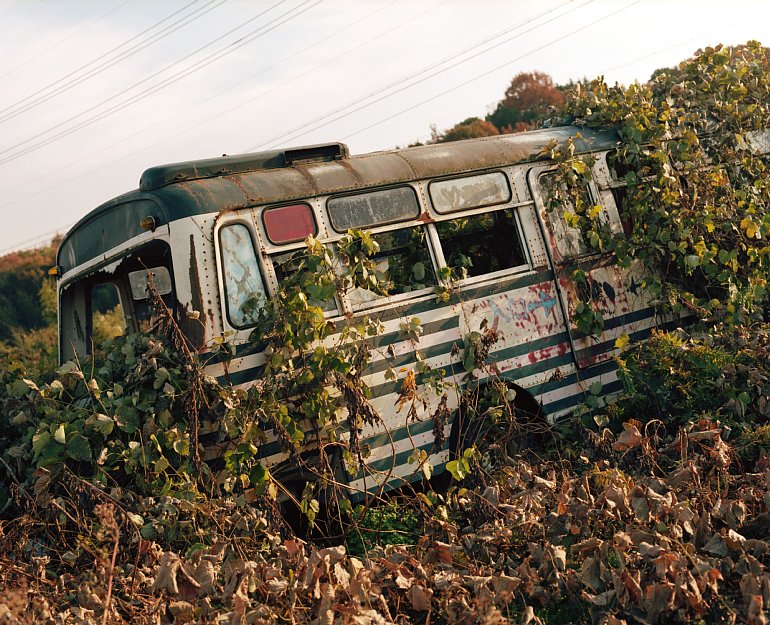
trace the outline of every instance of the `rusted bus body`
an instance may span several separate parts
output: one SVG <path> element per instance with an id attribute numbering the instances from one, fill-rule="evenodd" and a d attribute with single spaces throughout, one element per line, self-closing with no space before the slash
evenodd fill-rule
<path id="1" fill-rule="evenodd" d="M 600 381 L 605 394 L 619 389 L 612 353 L 617 336 L 645 337 L 657 321 L 637 282 L 621 271 L 610 257 L 593 254 L 563 219 L 564 208 L 549 207 L 544 183 L 554 168 L 541 154 L 553 142 L 575 141 L 576 151 L 593 156 L 593 178 L 585 190 L 614 231 L 623 231 L 612 189 L 622 184 L 607 165 L 607 156 L 618 144 L 615 134 L 564 128 L 352 156 L 341 143 L 152 168 L 143 174 L 139 190 L 114 199 L 87 216 L 66 236 L 60 251 L 60 343 L 62 360 L 88 351 L 94 304 L 89 294 L 101 283 L 114 284 L 130 331 L 139 329 L 145 303 L 131 278 L 142 268 L 166 268 L 169 286 L 164 295 L 213 376 L 228 384 L 247 385 L 259 379 L 265 355 L 249 348 L 255 302 L 275 297 L 308 233 L 331 247 L 352 227 L 369 230 L 385 250 L 375 259 L 390 276 L 402 272 L 389 297 L 353 290 L 326 304 L 326 316 L 341 326 L 367 314 L 381 320 L 385 331 L 373 340 L 372 360 L 364 378 L 383 423 L 365 428 L 361 441 L 371 449 L 365 472 L 346 476 L 353 493 L 392 487 L 417 478 L 416 465 L 407 461 L 416 448 L 425 451 L 438 471 L 450 459 L 448 446 L 436 451 L 431 417 L 439 398 L 423 386 L 427 407 L 418 406 L 418 421 L 407 422 L 406 410 L 396 410 L 400 382 L 388 379 L 388 370 L 416 370 L 418 358 L 435 370 L 442 370 L 457 390 L 448 400 L 453 411 L 466 379 L 461 356 L 468 334 L 487 326 L 500 334 L 488 357 L 502 377 L 520 388 L 519 400 L 528 396 L 541 405 L 552 421 L 574 409 L 592 384 Z M 602 311 L 606 326 L 600 337 L 581 335 L 570 320 L 579 301 L 589 296 Z M 224 336 L 235 348 L 235 355 L 226 362 L 212 356 L 214 342 Z M 262 449 L 268 465 L 282 464 L 287 458 L 275 440 Z M 577 265 L 587 273 L 590 293 L 578 293 L 569 275 Z M 404 327 L 417 316 L 424 332 L 415 338 Z M 443 267 L 455 268 L 452 283 L 441 277 Z M 437 301 L 436 290 L 450 289 L 449 300 Z M 223 451 L 227 443 L 209 449 L 209 457 Z M 451 419 L 444 428 L 449 440 Z"/>

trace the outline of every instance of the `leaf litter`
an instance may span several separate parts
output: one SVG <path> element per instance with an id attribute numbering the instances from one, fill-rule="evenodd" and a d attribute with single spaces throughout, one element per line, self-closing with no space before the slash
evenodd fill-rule
<path id="1" fill-rule="evenodd" d="M 542 623 L 556 606 L 572 605 L 572 622 L 608 624 L 691 622 L 766 624 L 770 595 L 770 473 L 766 456 L 761 456 L 752 471 L 739 471 L 730 445 L 709 422 L 681 429 L 670 442 L 653 451 L 659 470 L 631 472 L 618 468 L 619 460 L 641 453 L 650 442 L 635 423 L 627 424 L 609 453 L 588 445 L 581 460 L 529 461 L 521 456 L 495 472 L 475 475 L 476 484 L 446 494 L 446 517 L 428 512 L 423 519 L 423 535 L 415 545 L 376 547 L 356 557 L 342 545 L 324 547 L 273 530 L 258 507 L 203 503 L 212 532 L 210 542 L 186 550 L 141 538 L 121 510 L 148 517 L 158 510 L 158 501 L 113 493 L 112 516 L 119 535 L 117 564 L 110 575 L 108 556 L 112 540 L 104 510 L 86 514 L 93 531 L 67 525 L 68 505 L 88 502 L 88 491 L 73 492 L 73 501 L 48 497 L 43 484 L 28 515 L 0 525 L 0 623 L 11 625 L 31 623 L 206 623 L 229 624 L 293 623 L 359 625 L 417 622 L 459 624 L 484 623 Z M 106 601 L 108 577 L 114 586 L 111 602 Z"/>

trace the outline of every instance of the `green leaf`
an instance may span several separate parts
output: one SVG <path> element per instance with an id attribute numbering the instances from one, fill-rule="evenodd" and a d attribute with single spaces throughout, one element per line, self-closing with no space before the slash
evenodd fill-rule
<path id="1" fill-rule="evenodd" d="M 459 459 L 447 462 L 446 468 L 456 481 L 461 481 L 469 474 L 469 466 L 467 460 L 463 457 Z"/>
<path id="2" fill-rule="evenodd" d="M 68 456 L 76 460 L 90 461 L 92 458 L 90 444 L 87 438 L 76 432 L 70 436 L 66 446 L 66 451 Z"/>
<path id="3" fill-rule="evenodd" d="M 92 414 L 85 422 L 86 425 L 105 436 L 108 436 L 113 430 L 115 424 L 112 418 L 103 414 Z"/>
<path id="4" fill-rule="evenodd" d="M 26 379 L 14 380 L 16 381 L 9 385 L 8 391 L 11 396 L 16 399 L 20 399 L 25 396 L 31 391 L 29 390 L 37 389 L 37 385 Z"/>
<path id="5" fill-rule="evenodd" d="M 257 463 L 252 469 L 249 474 L 250 483 L 254 486 L 256 494 L 259 495 L 264 494 L 268 485 L 271 481 L 269 470 L 261 463 Z"/>
<path id="6" fill-rule="evenodd" d="M 189 438 L 186 436 L 175 441 L 172 445 L 175 452 L 182 456 L 187 456 L 190 451 L 190 443 Z"/>
<path id="7" fill-rule="evenodd" d="M 34 452 L 36 456 L 40 456 L 46 448 L 47 448 L 51 441 L 51 434 L 47 431 L 41 431 L 33 436 L 32 441 L 32 447 Z"/>

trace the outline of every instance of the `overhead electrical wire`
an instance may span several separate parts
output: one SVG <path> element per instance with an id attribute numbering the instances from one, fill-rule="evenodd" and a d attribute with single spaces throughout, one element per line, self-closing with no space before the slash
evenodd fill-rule
<path id="1" fill-rule="evenodd" d="M 534 21 L 575 1 L 568 0 L 565 3 L 516 24 L 488 38 L 482 40 L 437 62 L 424 67 L 409 75 L 373 91 L 341 107 L 337 108 L 287 131 L 247 148 L 247 152 L 266 146 L 274 146 L 276 141 L 290 141 L 296 136 L 301 136 L 393 96 L 495 49 L 516 38 L 552 23 L 575 11 L 579 10 L 596 0 L 588 0 L 560 14 L 521 32 L 514 32 Z M 512 32 L 516 33 L 506 39 L 444 67 L 441 66 L 473 51 L 485 44 Z M 306 128 L 313 124 L 319 124 L 311 129 Z M 394 88 L 390 93 L 382 93 Z"/>
<path id="2" fill-rule="evenodd" d="M 38 235 L 14 245 L 10 246 L 0 250 L 0 257 L 1 257 L 13 252 L 24 251 L 28 249 L 32 249 L 40 246 L 41 244 L 50 242 L 57 234 L 67 231 L 78 222 L 71 222 L 70 224 L 50 231 L 46 233 Z"/>
<path id="3" fill-rule="evenodd" d="M 368 44 L 409 23 L 445 4 L 449 0 L 445 0 L 418 14 L 413 15 L 409 18 L 373 37 L 368 39 L 366 44 L 357 45 L 334 57 L 319 65 L 314 66 L 273 88 L 267 90 L 219 113 L 219 117 L 259 98 L 285 85 L 309 74 L 317 71 L 325 66 L 335 62 L 339 59 L 349 55 Z M 391 87 L 395 85 L 402 84 L 405 79 L 409 79 L 436 67 L 447 61 L 462 55 L 482 45 L 520 28 L 534 20 L 539 18 L 567 5 L 574 0 L 568 0 L 556 7 L 542 12 L 533 17 L 523 21 L 487 37 L 477 42 L 477 43 L 426 67 L 410 74 L 406 77 L 392 83 L 385 87 Z M 25 196 L 4 204 L 0 206 L 1 209 L 41 194 L 48 190 L 67 184 L 70 180 L 61 183 Z M 305 50 L 314 47 L 323 41 L 353 26 L 359 22 L 369 18 L 370 14 L 329 36 L 325 37 L 312 45 L 305 48 Z M 107 166 L 128 158 L 145 150 L 147 148 L 142 148 L 139 150 L 135 151 L 130 154 L 110 162 L 97 168 L 96 170 L 102 169 Z M 190 127 L 187 127 L 177 132 L 167 136 L 162 140 L 166 141 L 189 131 Z M 279 62 L 252 75 L 252 77 L 259 75 L 273 68 L 288 59 L 297 55 L 295 54 Z M 153 124 L 142 132 L 157 126 L 161 125 L 173 116 L 171 116 Z M 347 105 L 343 109 L 364 99 L 380 93 L 382 88 L 366 97 Z M 217 94 L 209 97 L 198 103 L 200 104 L 221 95 L 222 91 Z M 104 151 L 109 148 L 105 148 L 82 159 L 78 160 L 80 161 Z M 130 139 L 141 133 L 135 133 L 120 142 Z M 18 185 L 15 187 L 10 187 L 10 191 L 23 185 Z M 555 19 L 562 17 L 567 14 L 565 13 L 556 17 Z M 582 5 L 578 5 L 576 9 L 582 8 L 586 3 Z M 200 127 L 200 123 L 194 127 Z M 73 164 L 78 161 L 74 161 L 69 164 Z M 211 119 L 201 122 L 205 123 Z M 114 147 L 114 142 L 110 147 Z M 589 3 L 594 0 L 588 0 Z"/>
<path id="4" fill-rule="evenodd" d="M 248 81 L 271 70 L 328 40 L 333 38 L 363 22 L 368 20 L 378 13 L 404 0 L 391 0 L 391 2 L 381 6 L 341 28 L 270 65 L 205 98 L 187 106 L 186 113 L 222 95 Z M 68 161 L 66 165 L 56 168 L 53 173 L 58 173 L 88 159 L 98 155 L 157 127 L 162 126 L 179 115 L 175 112 L 132 134 L 78 159 Z M 50 186 L 9 202 L 0 205 L 1 209 L 37 196 L 107 167 L 144 151 L 152 146 L 144 146 L 140 149 L 103 164 L 81 175 Z M 212 122 L 214 118 L 208 117 L 192 126 L 186 127 L 162 139 L 163 142 L 189 132 L 191 128 L 198 128 L 202 125 Z M 339 56 L 331 60 L 313 67 L 306 71 L 281 84 L 282 86 L 319 69 L 339 58 Z M 4 188 L 5 194 L 22 187 L 39 183 L 39 178 L 35 177 L 16 185 Z M 426 14 L 449 1 L 443 0 L 427 10 L 414 16 L 400 25 Z M 240 104 L 220 112 L 217 118 L 251 101 L 250 99 Z M 375 41 L 392 30 L 392 28 L 368 40 Z M 345 54 L 349 54 L 360 46 L 348 50 Z"/>
<path id="5" fill-rule="evenodd" d="M 184 69 L 122 102 L 75 125 L 46 138 L 41 138 L 57 128 L 77 119 L 130 90 L 167 69 L 162 70 L 111 97 L 60 123 L 19 143 L 0 150 L 0 154 L 12 153 L 0 160 L 0 166 L 52 143 L 113 114 L 167 87 L 261 37 L 320 4 L 323 0 L 306 0 L 288 11 L 209 56 Z M 26 143 L 31 143 L 38 138 L 42 140 L 22 149 Z M 271 8 L 286 1 L 282 0 Z M 22 148 L 14 152 L 15 148 Z"/>
<path id="6" fill-rule="evenodd" d="M 133 0 L 125 0 L 125 1 L 66 36 L 60 40 L 52 44 L 41 51 L 37 54 L 23 62 L 19 65 L 11 69 L 0 75 L 0 80 L 25 67 L 36 60 L 44 56 L 53 50 L 57 48 L 87 29 L 120 9 Z"/>
<path id="7" fill-rule="evenodd" d="M 458 84 L 453 87 L 393 114 L 344 137 L 345 139 L 352 137 L 384 123 L 409 111 L 419 107 L 429 102 L 444 96 L 454 91 L 470 84 L 515 62 L 550 46 L 565 38 L 572 36 L 579 32 L 632 7 L 640 2 L 640 0 L 636 1 L 608 15 L 602 17 L 582 27 L 577 29 L 562 37 L 556 40 L 551 41 L 529 52 L 496 67 L 482 74 Z M 671 45 L 628 62 L 614 66 L 604 72 L 631 64 L 660 52 L 697 38 L 691 38 L 684 40 L 678 44 Z M 61 231 L 63 229 L 56 229 L 45 235 L 39 235 L 34 239 L 29 240 L 31 241 L 38 240 Z M 14 249 L 18 249 L 20 245 L 26 244 L 24 242 L 0 252 L 2 254 Z M 70 179 L 60 184 L 53 187 L 49 187 L 49 190 L 70 182 L 74 179 Z M 92 172 L 105 167 L 104 165 L 83 175 L 87 175 Z M 124 157 L 108 164 L 109 165 L 124 159 L 128 157 Z M 35 196 L 45 191 L 44 190 L 26 197 Z M 22 200 L 16 200 L 4 206 L 15 203 Z M 130 155 L 143 151 L 143 149 L 133 153 Z M 84 176 L 77 176 L 79 178 Z"/>
<path id="8" fill-rule="evenodd" d="M 556 39 L 550 41 L 537 48 L 475 76 L 437 94 L 399 111 L 344 137 L 345 141 L 350 138 L 393 119 L 401 115 L 468 85 L 473 83 L 514 63 L 533 54 L 551 46 L 618 14 L 642 2 L 642 0 L 635 0 L 635 1 L 619 9 L 601 17 Z"/>
<path id="9" fill-rule="evenodd" d="M 131 57 L 223 5 L 228 0 L 212 0 L 174 22 L 160 31 L 135 44 L 130 48 L 111 58 L 110 55 L 131 44 L 141 37 L 199 2 L 200 0 L 193 1 L 127 40 L 72 71 L 32 93 L 0 110 L 0 124 L 29 111 L 57 96 L 68 91 L 119 63 Z"/>
<path id="10" fill-rule="evenodd" d="M 383 88 L 381 88 L 376 91 L 345 106 L 338 110 L 342 110 L 367 99 L 374 95 L 380 94 L 383 89 L 392 87 L 396 85 L 402 85 L 405 80 L 409 80 L 418 77 L 426 72 L 458 57 L 473 51 L 479 47 L 495 40 L 502 36 L 518 30 L 537 19 L 549 14 L 566 6 L 575 0 L 567 0 L 567 1 L 553 8 L 544 11 L 532 17 L 517 23 L 492 35 L 478 41 L 476 43 L 442 59 L 441 61 L 435 62 L 417 71 L 410 74 L 406 77 L 392 83 Z M 582 4 L 578 4 L 575 8 L 565 12 L 524 32 L 529 32 L 537 27 L 544 26 L 552 22 L 565 16 L 574 10 L 578 10 L 595 0 L 588 0 Z M 321 65 L 314 68 L 303 74 L 304 76 L 311 71 L 315 71 L 324 65 L 328 64 L 341 57 L 349 54 L 361 46 L 356 47 Z M 3 207 L 17 203 L 24 200 L 42 193 L 44 191 L 40 191 L 1 206 Z M 476 53 L 473 58 L 478 55 L 489 51 L 501 45 L 502 42 L 496 44 L 480 53 Z M 187 131 L 183 130 L 166 138 L 172 138 Z M 398 25 L 397 27 L 418 17 L 420 15 L 413 17 Z M 237 105 L 226 110 L 225 113 L 231 111 L 241 105 Z M 374 38 L 369 40 L 370 42 L 382 36 L 382 34 Z M 143 149 L 130 154 L 132 155 L 144 150 Z M 385 34 L 396 27 L 382 33 Z M 265 95 L 266 92 L 260 94 L 260 96 Z M 257 98 L 250 98 L 249 101 L 256 99 Z M 129 156 L 118 159 L 123 160 Z M 441 3 L 435 6 L 440 6 L 444 3 Z M 404 91 L 403 87 L 398 91 Z M 66 181 L 61 184 L 65 184 L 70 181 Z M 457 63 L 450 67 L 457 66 Z M 0 164 L 2 164 L 3 160 L 0 160 Z M 519 33 L 518 36 L 523 33 Z M 428 11 L 422 12 L 427 13 Z M 272 89 L 267 92 L 274 90 Z M 295 79 L 299 77 L 298 75 Z M 287 83 L 282 83 L 282 85 Z M 102 169 L 103 167 L 98 168 Z"/>
<path id="11" fill-rule="evenodd" d="M 252 22 L 289 0 L 279 0 L 266 9 L 262 10 L 251 18 L 182 57 L 107 98 L 97 103 L 75 115 L 21 142 L 0 151 L 0 155 L 5 153 L 50 133 L 50 132 L 95 110 L 157 77 L 194 56 L 202 51 L 241 29 L 247 24 Z M 212 55 L 218 54 L 222 49 Z M 264 27 L 260 26 L 257 31 Z"/>

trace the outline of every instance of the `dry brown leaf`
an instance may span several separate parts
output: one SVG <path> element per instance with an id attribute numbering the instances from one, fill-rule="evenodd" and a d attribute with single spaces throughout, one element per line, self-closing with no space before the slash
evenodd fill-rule
<path id="1" fill-rule="evenodd" d="M 149 591 L 167 590 L 171 594 L 175 595 L 179 593 L 179 589 L 177 581 L 177 573 L 181 566 L 182 562 L 180 557 L 176 554 L 172 552 L 164 552 L 159 563 L 159 569 Z"/>
<path id="2" fill-rule="evenodd" d="M 714 534 L 708 542 L 704 545 L 703 550 L 720 557 L 726 556 L 729 552 L 727 543 L 723 537 L 719 534 Z"/>
<path id="3" fill-rule="evenodd" d="M 318 608 L 317 625 L 333 625 L 334 619 L 334 611 L 332 610 L 332 606 L 335 597 L 335 593 L 333 585 L 329 583 L 323 583 L 320 587 L 321 600 Z"/>
<path id="4" fill-rule="evenodd" d="M 609 606 L 616 597 L 616 592 L 613 588 L 597 595 L 593 595 L 583 591 L 581 594 L 582 598 L 595 606 L 602 607 Z"/>
<path id="5" fill-rule="evenodd" d="M 194 578 L 207 595 L 212 595 L 215 591 L 214 585 L 216 578 L 216 572 L 212 562 L 207 559 L 202 559 L 200 563 L 196 566 L 193 575 Z"/>
<path id="6" fill-rule="evenodd" d="M 584 562 L 581 570 L 582 580 L 589 588 L 596 593 L 602 589 L 603 585 L 601 577 L 601 569 L 599 561 L 595 558 L 591 557 Z"/>
<path id="7" fill-rule="evenodd" d="M 763 599 L 761 595 L 753 595 L 748 599 L 747 614 L 746 616 L 748 625 L 767 625 L 768 621 L 767 617 L 763 608 Z"/>
<path id="8" fill-rule="evenodd" d="M 603 497 L 607 504 L 607 508 L 611 510 L 616 509 L 623 514 L 627 514 L 632 510 L 630 510 L 625 489 L 612 485 L 608 485 L 603 492 Z"/>
<path id="9" fill-rule="evenodd" d="M 638 604 L 642 596 L 642 589 L 639 583 L 639 577 L 640 575 L 638 571 L 629 572 L 628 568 L 624 568 L 620 574 L 620 579 L 624 585 L 631 599 L 634 603 Z"/>
<path id="10" fill-rule="evenodd" d="M 500 603 L 508 605 L 512 601 L 515 592 L 521 585 L 521 579 L 503 574 L 492 576 L 492 586 L 496 594 L 496 600 Z"/>
<path id="11" fill-rule="evenodd" d="M 675 594 L 675 588 L 671 583 L 657 583 L 647 586 L 645 590 L 644 607 L 647 613 L 648 619 L 653 622 L 657 622 L 661 615 L 672 610 L 674 606 Z"/>
<path id="12" fill-rule="evenodd" d="M 551 490 L 556 490 L 556 484 L 555 480 L 547 480 L 536 475 L 533 478 L 534 483 L 539 486 L 543 486 Z"/>
<path id="13" fill-rule="evenodd" d="M 520 620 L 521 625 L 545 625 L 541 619 L 535 615 L 534 610 L 531 606 L 526 606 L 523 613 L 521 621 Z"/>
<path id="14" fill-rule="evenodd" d="M 410 588 L 413 582 L 408 578 L 399 570 L 396 575 L 395 582 L 397 587 L 402 589 L 406 589 Z"/>
<path id="15" fill-rule="evenodd" d="M 641 496 L 632 498 L 630 502 L 631 506 L 638 521 L 642 523 L 648 523 L 650 520 L 650 512 L 648 502 L 646 497 Z"/>
<path id="16" fill-rule="evenodd" d="M 618 437 L 616 442 L 611 446 L 617 451 L 626 451 L 641 445 L 643 438 L 637 426 L 633 423 L 629 422 L 625 422 L 623 425 L 624 430 Z"/>
<path id="17" fill-rule="evenodd" d="M 417 584 L 413 584 L 407 592 L 407 596 L 411 603 L 413 609 L 420 611 L 428 611 L 431 606 L 431 602 L 433 595 L 432 589 L 428 588 L 424 588 Z"/>
<path id="18" fill-rule="evenodd" d="M 195 618 L 194 613 L 194 606 L 190 603 L 186 601 L 173 601 L 168 604 L 168 609 L 174 618 L 174 624 L 178 623 L 181 625 L 192 622 Z"/>

